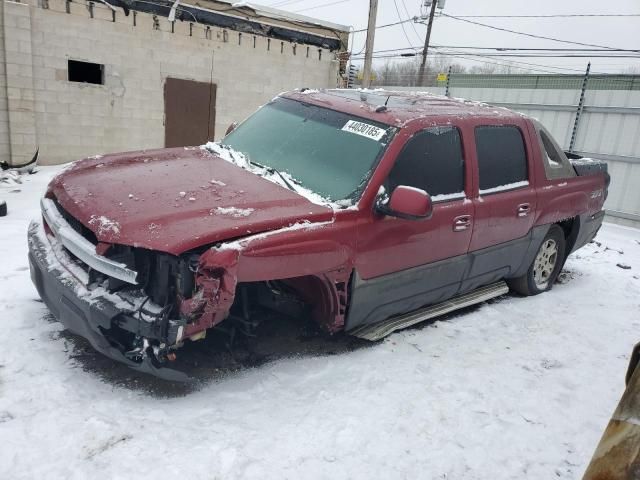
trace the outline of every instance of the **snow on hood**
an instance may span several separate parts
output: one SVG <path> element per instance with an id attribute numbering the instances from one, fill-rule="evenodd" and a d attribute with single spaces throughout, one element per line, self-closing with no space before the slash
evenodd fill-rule
<path id="1" fill-rule="evenodd" d="M 49 186 L 48 196 L 55 197 L 62 208 L 94 232 L 100 242 L 129 245 L 176 254 L 198 247 L 283 228 L 299 222 L 327 222 L 336 214 L 329 204 L 310 201 L 306 196 L 283 187 L 273 178 L 256 174 L 229 161 L 230 152 L 226 153 L 226 159 L 208 149 L 192 149 L 176 148 L 108 155 L 101 158 L 91 158 L 76 162 L 53 179 Z"/>

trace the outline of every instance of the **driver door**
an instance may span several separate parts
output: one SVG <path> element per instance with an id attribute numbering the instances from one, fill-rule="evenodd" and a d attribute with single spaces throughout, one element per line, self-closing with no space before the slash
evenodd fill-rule
<path id="1" fill-rule="evenodd" d="M 460 131 L 457 127 L 445 126 L 419 130 L 412 135 L 401 150 L 383 186 L 390 196 L 398 185 L 404 185 L 422 189 L 432 196 L 433 212 L 431 218 L 420 220 L 408 220 L 372 212 L 370 218 L 358 229 L 358 251 L 346 325 L 348 330 L 364 324 L 376 323 L 389 317 L 445 300 L 458 292 L 468 263 L 467 252 L 472 237 L 474 205 L 466 198 L 470 190 L 471 174 L 464 158 Z"/>

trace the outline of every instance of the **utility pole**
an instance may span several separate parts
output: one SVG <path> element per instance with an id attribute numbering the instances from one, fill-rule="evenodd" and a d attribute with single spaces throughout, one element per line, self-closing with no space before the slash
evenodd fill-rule
<path id="1" fill-rule="evenodd" d="M 365 58 L 364 62 L 362 86 L 364 88 L 369 88 L 371 81 L 371 72 L 373 49 L 374 45 L 375 27 L 377 14 L 378 0 L 370 0 L 369 17 L 368 22 L 365 51 Z"/>
<path id="2" fill-rule="evenodd" d="M 431 0 L 431 7 L 429 17 L 427 30 L 425 40 L 424 48 L 422 54 L 422 59 L 419 71 L 418 80 L 418 86 L 424 86 L 425 80 L 425 72 L 427 56 L 431 33 L 436 7 L 438 0 Z"/>

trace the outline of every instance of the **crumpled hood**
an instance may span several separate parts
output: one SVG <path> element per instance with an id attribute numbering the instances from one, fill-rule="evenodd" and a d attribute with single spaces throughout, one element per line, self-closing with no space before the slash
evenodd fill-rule
<path id="1" fill-rule="evenodd" d="M 298 194 L 224 160 L 208 151 L 194 147 L 135 152 L 92 157 L 75 163 L 52 180 L 47 196 L 54 196 L 63 208 L 96 234 L 98 241 L 128 245 L 171 253 L 176 255 L 197 247 L 222 241 L 277 229 L 302 221 L 321 222 L 330 220 L 334 214 L 330 207 L 315 204 Z"/>

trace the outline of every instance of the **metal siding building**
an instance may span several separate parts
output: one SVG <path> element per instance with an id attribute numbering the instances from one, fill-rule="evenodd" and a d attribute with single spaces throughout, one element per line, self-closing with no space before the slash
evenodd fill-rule
<path id="1" fill-rule="evenodd" d="M 640 226 L 640 75 L 588 75 L 582 108 L 578 109 L 585 75 L 494 75 L 452 74 L 448 80 L 448 86 L 426 87 L 387 87 L 391 90 L 425 90 L 433 93 L 475 100 L 498 106 L 503 106 L 536 118 L 547 127 L 565 150 L 570 150 L 572 135 L 575 129 L 574 151 L 584 156 L 598 158 L 607 161 L 612 180 L 605 206 L 610 221 L 636 226 Z"/>

